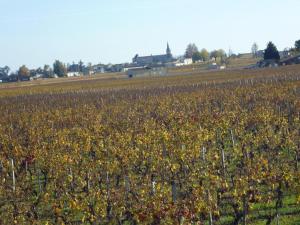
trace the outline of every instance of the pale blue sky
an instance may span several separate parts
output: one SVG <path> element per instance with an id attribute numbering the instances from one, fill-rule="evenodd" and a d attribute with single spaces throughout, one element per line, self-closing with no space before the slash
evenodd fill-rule
<path id="1" fill-rule="evenodd" d="M 212 1 L 194 0 L 67 0 L 0 0 L 0 27 L 0 66 L 7 65 L 16 70 L 20 65 L 24 64 L 31 68 L 51 64 L 56 58 L 66 63 L 82 59 L 85 62 L 100 63 L 114 63 L 129 62 L 136 53 L 143 55 L 164 53 L 168 41 L 174 55 L 182 55 L 188 43 L 195 42 L 200 49 L 205 47 L 209 50 L 224 48 L 227 52 L 230 46 L 234 53 L 246 52 L 250 51 L 252 43 L 256 41 L 260 48 L 265 48 L 267 42 L 271 40 L 281 49 L 293 46 L 294 42 L 300 38 L 299 22 L 300 18 L 300 0 L 218 0 Z"/>

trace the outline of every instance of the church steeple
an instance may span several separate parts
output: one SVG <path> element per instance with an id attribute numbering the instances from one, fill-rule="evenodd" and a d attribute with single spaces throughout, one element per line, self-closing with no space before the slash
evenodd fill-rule
<path id="1" fill-rule="evenodd" d="M 167 43 L 167 46 L 166 53 L 168 56 L 172 56 L 171 50 L 169 46 L 169 43 Z"/>

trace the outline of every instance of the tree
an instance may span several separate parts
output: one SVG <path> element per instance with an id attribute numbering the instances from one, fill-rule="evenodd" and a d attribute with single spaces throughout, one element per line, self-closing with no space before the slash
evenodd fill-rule
<path id="1" fill-rule="evenodd" d="M 4 66 L 6 67 L 0 68 L 0 77 L 7 77 L 10 70 L 11 69 L 7 66 Z"/>
<path id="2" fill-rule="evenodd" d="M 210 58 L 214 58 L 216 60 L 218 56 L 218 51 L 217 50 L 213 50 L 210 54 Z"/>
<path id="3" fill-rule="evenodd" d="M 44 77 L 49 78 L 53 77 L 53 72 L 52 68 L 48 65 L 44 65 L 43 72 Z"/>
<path id="4" fill-rule="evenodd" d="M 193 54 L 199 51 L 198 50 L 198 49 L 196 45 L 191 43 L 191 44 L 188 45 L 186 50 L 185 53 L 185 58 L 192 58 Z"/>
<path id="5" fill-rule="evenodd" d="M 202 61 L 203 60 L 204 61 L 208 61 L 209 59 L 209 53 L 205 48 L 203 49 L 202 49 L 200 53 Z"/>
<path id="6" fill-rule="evenodd" d="M 51 70 L 50 69 L 50 66 L 48 65 L 44 65 L 44 69 L 42 70 L 47 71 Z"/>
<path id="7" fill-rule="evenodd" d="M 210 58 L 214 58 L 214 60 L 220 59 L 221 62 L 225 62 L 226 56 L 227 58 L 226 52 L 222 49 L 218 49 L 220 50 L 215 50 L 210 53 Z"/>
<path id="8" fill-rule="evenodd" d="M 265 50 L 264 56 L 264 60 L 280 60 L 280 56 L 276 46 L 271 42 L 269 42 L 266 49 Z"/>
<path id="9" fill-rule="evenodd" d="M 199 51 L 195 52 L 194 52 L 192 56 L 193 63 L 194 62 L 201 60 L 202 60 L 202 59 L 201 55 Z"/>
<path id="10" fill-rule="evenodd" d="M 298 51 L 300 51 L 300 40 L 297 40 L 295 43 L 295 49 Z"/>
<path id="11" fill-rule="evenodd" d="M 221 58 L 219 59 L 224 60 L 226 57 L 226 53 L 223 49 L 219 49 L 218 51 L 217 49 L 217 58 Z"/>
<path id="12" fill-rule="evenodd" d="M 30 76 L 30 72 L 28 68 L 24 65 L 20 67 L 18 71 L 18 78 L 19 80 L 22 79 L 26 78 L 27 80 Z"/>
<path id="13" fill-rule="evenodd" d="M 83 73 L 81 72 L 83 72 L 84 64 L 80 59 L 79 64 L 79 72 Z"/>
<path id="14" fill-rule="evenodd" d="M 61 62 L 58 60 L 56 60 L 53 65 L 54 75 L 55 73 L 58 77 L 62 77 L 66 76 L 67 72 L 66 66 Z"/>
<path id="15" fill-rule="evenodd" d="M 253 57 L 253 58 L 257 58 L 258 54 L 257 55 L 258 51 L 258 47 L 257 43 L 254 43 L 252 46 L 251 50 Z"/>
<path id="16" fill-rule="evenodd" d="M 229 48 L 228 53 L 228 57 L 231 57 L 233 54 L 233 52 L 231 48 Z"/>
<path id="17" fill-rule="evenodd" d="M 5 73 L 8 75 L 8 74 L 10 70 L 11 69 L 7 66 L 6 66 L 3 68 Z"/>

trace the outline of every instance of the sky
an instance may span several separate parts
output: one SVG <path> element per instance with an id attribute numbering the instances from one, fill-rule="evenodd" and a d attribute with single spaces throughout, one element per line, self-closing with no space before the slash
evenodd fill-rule
<path id="1" fill-rule="evenodd" d="M 164 54 L 168 41 L 174 56 L 182 55 L 188 43 L 195 43 L 199 49 L 205 48 L 209 51 L 222 48 L 226 51 L 230 49 L 235 53 L 250 52 L 252 44 L 256 42 L 260 49 L 264 49 L 268 41 L 273 41 L 279 50 L 293 46 L 295 41 L 300 39 L 299 25 L 300 17 L 300 0 L 294 0 L 189 0 L 70 0 L 0 0 L 0 67 L 6 65 L 15 70 L 24 65 L 30 68 L 39 68 L 46 64 L 51 65 L 57 59 L 67 63 L 77 62 L 81 60 L 86 63 L 117 63 L 130 62 L 135 54 L 143 55 Z"/>

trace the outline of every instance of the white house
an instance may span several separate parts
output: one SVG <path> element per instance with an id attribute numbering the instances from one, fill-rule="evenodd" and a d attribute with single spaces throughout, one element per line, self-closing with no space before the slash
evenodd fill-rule
<path id="1" fill-rule="evenodd" d="M 180 58 L 178 61 L 174 62 L 174 64 L 176 67 L 185 66 L 193 64 L 193 62 L 192 58 Z"/>
<path id="2" fill-rule="evenodd" d="M 76 77 L 80 76 L 80 73 L 78 72 L 68 72 L 67 75 L 67 77 Z"/>

